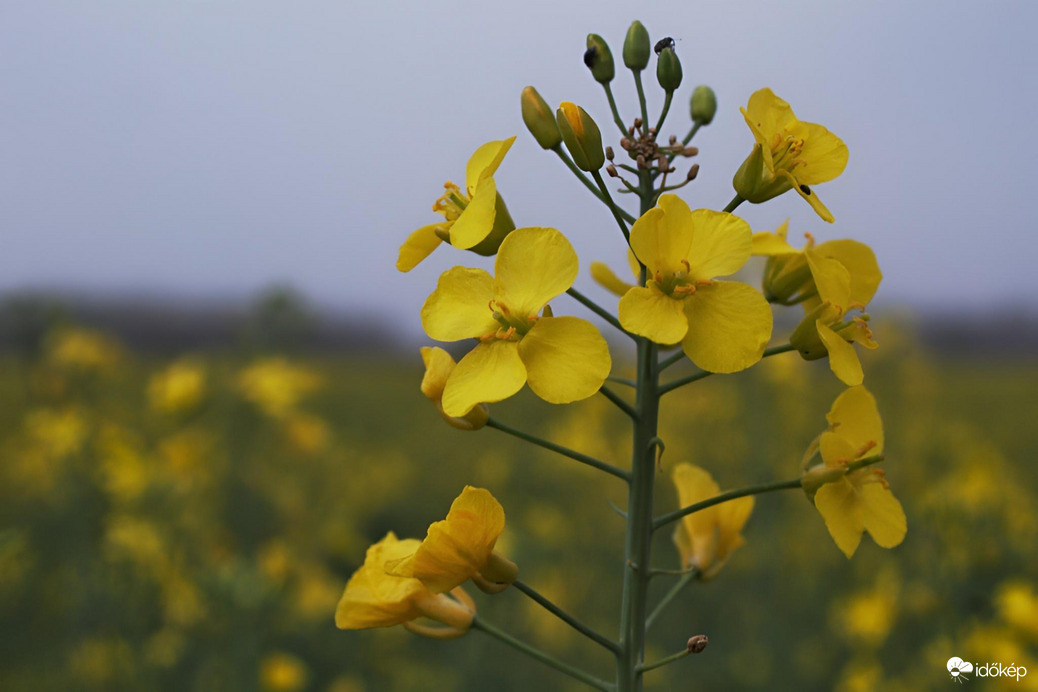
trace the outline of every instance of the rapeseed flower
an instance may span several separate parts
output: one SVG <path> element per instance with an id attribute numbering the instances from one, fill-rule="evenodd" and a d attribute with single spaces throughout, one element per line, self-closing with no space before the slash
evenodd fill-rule
<path id="1" fill-rule="evenodd" d="M 447 423 L 456 428 L 469 431 L 481 429 L 489 418 L 489 410 L 487 406 L 480 404 L 471 409 L 468 413 L 461 417 L 448 416 L 443 410 L 442 403 L 442 397 L 447 381 L 457 364 L 447 351 L 438 347 L 421 347 L 421 353 L 426 369 L 421 385 L 421 392 L 433 402 L 437 410 Z"/>
<path id="2" fill-rule="evenodd" d="M 452 504 L 446 518 L 431 525 L 425 538 L 410 555 L 386 562 L 386 570 L 393 575 L 416 578 L 433 593 L 445 593 L 472 578 L 481 589 L 495 592 L 505 587 L 517 577 L 517 568 L 511 561 L 494 552 L 494 547 L 505 525 L 505 513 L 499 502 L 485 489 L 466 486 Z"/>
<path id="3" fill-rule="evenodd" d="M 823 126 L 798 120 L 788 103 L 774 94 L 769 88 L 763 88 L 752 94 L 745 109 L 740 109 L 756 140 L 753 150 L 736 174 L 733 182 L 737 193 L 749 202 L 760 203 L 793 189 L 806 200 L 824 221 L 833 222 L 833 216 L 817 197 L 811 186 L 835 179 L 843 172 L 848 160 L 848 150 L 843 141 Z"/>
<path id="4" fill-rule="evenodd" d="M 868 531 L 879 546 L 889 548 L 900 544 L 907 531 L 906 519 L 902 506 L 891 492 L 882 470 L 867 466 L 847 472 L 847 464 L 882 453 L 884 441 L 882 424 L 874 398 L 863 386 L 848 388 L 837 398 L 826 417 L 830 428 L 813 441 L 805 455 L 803 486 L 824 519 L 831 536 L 848 558 L 855 552 L 864 531 Z M 811 466 L 812 459 L 820 454 L 823 463 Z"/>
<path id="5" fill-rule="evenodd" d="M 204 367 L 200 364 L 187 360 L 181 360 L 172 364 L 163 371 L 152 376 L 148 385 L 148 397 L 152 409 L 158 412 L 174 414 L 191 410 L 199 403 L 205 394 L 206 376 Z"/>
<path id="6" fill-rule="evenodd" d="M 336 609 L 335 622 L 338 629 L 362 629 L 403 624 L 409 629 L 423 635 L 445 638 L 463 635 L 470 628 L 475 609 L 471 601 L 460 588 L 455 590 L 456 600 L 444 594 L 433 594 L 417 579 L 392 575 L 386 572 L 386 563 L 412 554 L 421 543 L 416 539 L 400 540 L 390 531 L 381 541 L 369 547 L 363 564 L 350 578 Z M 421 617 L 427 617 L 445 624 L 447 628 L 430 628 L 411 622 Z"/>
<path id="7" fill-rule="evenodd" d="M 515 139 L 514 135 L 504 140 L 487 142 L 479 147 L 469 159 L 466 169 L 466 184 L 464 190 L 450 181 L 444 184 L 445 193 L 435 201 L 432 210 L 444 216 L 443 221 L 424 226 L 411 233 L 400 249 L 396 266 L 399 271 L 409 272 L 445 241 L 460 249 L 469 249 L 481 255 L 494 255 L 502 241 L 515 227 L 503 200 L 497 190 L 493 176 Z"/>
<path id="8" fill-rule="evenodd" d="M 697 569 L 702 580 L 713 578 L 721 569 L 730 555 L 745 542 L 740 532 L 748 519 L 754 506 L 754 497 L 748 496 L 716 505 L 683 517 L 675 529 L 673 539 L 680 553 L 682 569 Z M 686 507 L 720 494 L 720 488 L 707 471 L 692 464 L 680 463 L 673 468 L 672 478 L 678 493 L 679 506 Z"/>
<path id="9" fill-rule="evenodd" d="M 698 367 L 712 372 L 729 373 L 745 369 L 759 360 L 772 333 L 772 310 L 759 292 L 746 284 L 713 279 L 735 273 L 749 260 L 752 231 L 746 222 L 731 214 L 702 209 L 693 211 L 675 195 L 662 195 L 657 206 L 636 221 L 630 232 L 630 245 L 638 260 L 646 266 L 648 279 L 644 287 L 633 287 L 619 302 L 619 320 L 626 330 L 665 345 L 681 342 L 684 352 Z"/>
<path id="10" fill-rule="evenodd" d="M 575 317 L 554 317 L 546 303 L 571 287 L 578 270 L 578 259 L 571 245 L 558 230 L 547 228 L 522 228 L 511 233 L 502 244 L 494 265 L 496 277 L 481 269 L 456 267 L 443 273 L 434 292 L 427 299 L 421 311 L 423 327 L 430 337 L 444 342 L 477 337 L 481 342 L 460 360 L 447 379 L 442 392 L 442 409 L 448 417 L 465 417 L 477 404 L 497 402 L 516 394 L 527 381 L 536 395 L 551 403 L 568 403 L 589 397 L 598 391 L 612 368 L 608 347 L 598 330 L 589 322 Z"/>

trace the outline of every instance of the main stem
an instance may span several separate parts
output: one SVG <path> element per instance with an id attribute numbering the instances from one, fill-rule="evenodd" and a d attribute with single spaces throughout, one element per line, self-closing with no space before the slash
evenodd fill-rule
<path id="1" fill-rule="evenodd" d="M 629 492 L 625 541 L 625 558 L 620 627 L 620 651 L 617 661 L 617 692 L 640 692 L 642 687 L 640 666 L 644 657 L 647 611 L 647 595 L 650 576 L 654 480 L 656 464 L 656 444 L 659 403 L 657 357 L 658 346 L 640 336 L 637 340 L 637 386 Z M 652 206 L 653 189 L 649 171 L 642 171 L 639 176 L 642 215 Z M 643 286 L 646 278 L 643 266 L 641 280 Z"/>

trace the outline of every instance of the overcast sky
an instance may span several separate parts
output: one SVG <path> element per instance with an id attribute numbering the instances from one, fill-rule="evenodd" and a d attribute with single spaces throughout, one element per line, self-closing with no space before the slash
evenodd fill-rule
<path id="1" fill-rule="evenodd" d="M 732 197 L 731 177 L 753 140 L 737 109 L 755 89 L 770 85 L 805 120 L 823 124 L 847 141 L 851 157 L 845 175 L 816 189 L 837 219 L 827 226 L 794 194 L 738 210 L 756 230 L 772 230 L 788 215 L 794 236 L 855 237 L 873 245 L 886 275 L 877 300 L 948 312 L 959 306 L 1036 308 L 1034 208 L 1038 63 L 1033 46 L 1038 4 L 1030 2 L 655 2 L 633 16 L 630 2 L 297 2 L 261 0 L 92 1 L 4 0 L 0 5 L 0 292 L 45 287 L 194 298 L 247 296 L 275 282 L 289 283 L 326 307 L 380 311 L 403 324 L 418 324 L 417 310 L 442 270 L 455 263 L 487 266 L 472 254 L 443 250 L 407 276 L 393 269 L 397 248 L 411 230 L 439 218 L 429 209 L 447 179 L 461 182 L 469 153 L 484 141 L 519 134 L 496 179 L 518 225 L 556 226 L 573 240 L 584 268 L 595 258 L 622 263 L 622 247 L 610 216 L 524 129 L 518 108 L 521 88 L 533 83 L 552 105 L 567 99 L 584 105 L 611 135 L 606 101 L 581 62 L 586 32 L 601 32 L 619 55 L 626 26 L 639 17 L 655 39 L 673 35 L 686 75 L 664 132 L 687 132 L 687 99 L 696 83 L 712 84 L 721 105 L 714 123 L 698 134 L 700 178 L 681 193 L 692 206 L 722 207 Z M 634 117 L 631 75 L 620 69 L 614 85 L 625 119 Z M 656 113 L 662 100 L 650 69 L 650 110 Z"/>

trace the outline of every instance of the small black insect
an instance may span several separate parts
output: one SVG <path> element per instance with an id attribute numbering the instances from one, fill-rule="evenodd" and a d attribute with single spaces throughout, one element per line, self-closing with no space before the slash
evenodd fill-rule
<path id="1" fill-rule="evenodd" d="M 658 56 L 665 48 L 669 48 L 673 49 L 675 46 L 675 40 L 671 37 L 665 37 L 657 42 L 655 45 L 654 50 Z"/>
<path id="2" fill-rule="evenodd" d="M 584 63 L 588 68 L 592 68 L 595 64 L 596 56 L 597 51 L 595 46 L 591 46 L 585 51 L 583 58 Z"/>
<path id="3" fill-rule="evenodd" d="M 801 184 L 799 188 L 805 195 L 810 196 L 812 193 L 810 189 L 807 185 Z"/>

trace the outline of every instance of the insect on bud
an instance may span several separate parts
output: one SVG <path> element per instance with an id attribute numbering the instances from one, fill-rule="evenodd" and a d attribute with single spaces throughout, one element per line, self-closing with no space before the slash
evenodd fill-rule
<path id="1" fill-rule="evenodd" d="M 556 121 L 548 105 L 533 86 L 527 86 L 522 90 L 521 99 L 521 109 L 523 121 L 540 146 L 544 149 L 554 149 L 562 140 Z"/>
<path id="2" fill-rule="evenodd" d="M 700 125 L 707 125 L 711 123 L 717 110 L 717 103 L 714 91 L 709 86 L 701 85 L 695 88 L 691 97 L 690 104 L 690 112 L 692 121 Z"/>
<path id="3" fill-rule="evenodd" d="M 648 32 L 642 23 L 636 20 L 629 27 L 623 47 L 623 54 L 624 64 L 633 71 L 637 72 L 645 69 L 649 61 L 650 49 L 650 40 Z"/>
<path id="4" fill-rule="evenodd" d="M 706 647 L 709 641 L 707 635 L 699 634 L 701 635 L 696 635 L 690 638 L 687 643 L 687 650 L 689 653 L 696 654 L 701 653 Z"/>
<path id="5" fill-rule="evenodd" d="M 586 43 L 587 49 L 584 55 L 584 63 L 590 70 L 595 80 L 600 83 L 607 84 L 612 81 L 615 75 L 614 60 L 608 45 L 602 37 L 596 34 L 588 34 Z"/>
<path id="6" fill-rule="evenodd" d="M 680 62 L 672 46 L 668 46 L 658 51 L 657 74 L 658 82 L 663 89 L 668 92 L 673 92 L 680 86 L 682 79 L 682 70 Z"/>

